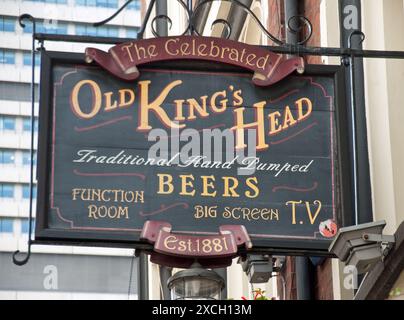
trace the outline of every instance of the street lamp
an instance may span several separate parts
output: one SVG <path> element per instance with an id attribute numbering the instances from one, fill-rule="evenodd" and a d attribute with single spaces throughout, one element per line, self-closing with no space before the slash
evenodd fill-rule
<path id="1" fill-rule="evenodd" d="M 189 269 L 178 272 L 168 279 L 168 287 L 171 292 L 171 300 L 221 300 L 221 292 L 225 285 L 223 278 L 219 276 L 216 272 L 202 268 L 199 263 L 194 263 Z"/>

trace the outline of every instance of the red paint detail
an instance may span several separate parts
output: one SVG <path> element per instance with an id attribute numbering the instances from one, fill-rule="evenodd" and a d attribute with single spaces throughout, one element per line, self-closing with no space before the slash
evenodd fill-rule
<path id="1" fill-rule="evenodd" d="M 146 176 L 144 174 L 136 173 L 83 173 L 76 169 L 73 170 L 74 174 L 81 176 L 94 177 L 102 176 L 106 177 L 121 176 L 128 176 L 132 177 L 135 176 L 140 178 L 143 180 L 145 180 Z"/>
<path id="2" fill-rule="evenodd" d="M 170 209 L 174 208 L 178 206 L 183 206 L 185 210 L 189 208 L 189 205 L 187 203 L 183 202 L 178 202 L 180 203 L 175 203 L 171 205 L 167 206 L 163 204 L 164 205 L 161 205 L 160 209 L 147 213 L 145 213 L 142 211 L 139 212 L 139 215 L 144 217 L 148 216 L 152 216 L 166 211 Z"/>
<path id="3" fill-rule="evenodd" d="M 251 241 L 245 227 L 241 225 L 236 225 L 220 226 L 219 233 L 211 235 L 197 235 L 183 234 L 171 232 L 172 228 L 170 223 L 163 221 L 146 221 L 141 232 L 140 239 L 146 240 L 154 246 L 152 257 L 154 261 L 160 261 L 163 265 L 177 267 L 190 266 L 194 260 L 199 258 L 205 260 L 204 267 L 213 267 L 219 265 L 227 265 L 231 264 L 231 259 L 237 256 L 238 247 L 244 245 L 247 249 L 251 249 Z M 209 250 L 204 250 L 206 241 L 209 241 Z M 220 249 L 215 249 L 219 244 L 214 245 L 215 241 L 219 241 Z M 180 243 L 186 243 L 185 247 L 178 244 Z M 235 241 L 236 236 L 241 241 Z M 176 260 L 171 258 L 176 256 Z M 168 238 L 170 241 L 166 242 Z"/>
<path id="4" fill-rule="evenodd" d="M 271 142 L 271 144 L 276 145 L 280 144 L 292 139 L 298 136 L 304 132 L 319 124 L 316 122 L 313 123 L 303 129 L 292 135 L 280 140 Z"/>
<path id="5" fill-rule="evenodd" d="M 125 120 L 131 120 L 132 118 L 132 116 L 124 116 L 122 117 L 110 120 L 105 122 L 99 123 L 95 125 L 84 127 L 80 127 L 82 128 L 75 127 L 74 130 L 78 132 L 89 131 L 98 128 L 102 127 L 119 122 Z"/>
<path id="6" fill-rule="evenodd" d="M 293 90 L 283 95 L 282 96 L 275 99 L 271 99 L 270 98 L 269 103 L 276 103 L 283 100 L 284 99 L 289 96 L 300 91 L 299 89 L 294 89 L 296 90 Z"/>
<path id="7" fill-rule="evenodd" d="M 85 52 L 87 58 L 95 62 L 115 76 L 124 80 L 131 81 L 136 80 L 139 76 L 139 71 L 137 66 L 152 62 L 161 61 L 184 60 L 201 60 L 219 62 L 238 66 L 254 72 L 253 83 L 259 86 L 268 86 L 280 81 L 298 69 L 304 67 L 304 60 L 300 57 L 295 57 L 287 59 L 280 55 L 258 47 L 230 40 L 207 37 L 185 36 L 177 36 L 175 37 L 164 37 L 133 41 L 117 45 L 109 49 L 108 53 L 98 49 L 92 48 L 87 48 Z M 256 65 L 248 64 L 244 62 L 231 60 L 229 56 L 218 55 L 217 57 L 190 53 L 186 55 L 174 54 L 170 54 L 167 50 L 167 43 L 173 42 L 177 45 L 183 43 L 187 43 L 196 47 L 202 45 L 208 48 L 215 46 L 219 48 L 225 47 L 237 50 L 255 54 L 258 59 L 267 57 L 268 61 L 277 61 L 274 65 L 268 63 L 261 68 Z M 146 48 L 154 45 L 157 54 L 139 57 L 135 54 L 128 54 L 134 46 Z"/>
<path id="8" fill-rule="evenodd" d="M 287 186 L 277 186 L 272 189 L 273 192 L 277 192 L 279 190 L 287 190 L 299 192 L 310 192 L 316 190 L 318 186 L 318 182 L 314 182 L 314 184 L 312 187 L 308 188 L 299 188 Z"/>

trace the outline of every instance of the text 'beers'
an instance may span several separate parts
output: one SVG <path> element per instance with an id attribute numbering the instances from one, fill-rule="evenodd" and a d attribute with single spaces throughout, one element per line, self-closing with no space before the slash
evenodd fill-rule
<path id="1" fill-rule="evenodd" d="M 244 140 L 246 130 L 256 130 L 257 137 L 256 144 L 256 150 L 264 150 L 270 147 L 266 138 L 286 130 L 300 122 L 305 120 L 311 115 L 313 108 L 312 101 L 306 97 L 302 97 L 294 101 L 293 105 L 281 106 L 280 111 L 273 111 L 273 106 L 267 109 L 268 101 L 262 101 L 252 104 L 255 122 L 246 122 L 248 107 L 243 106 L 244 101 L 241 90 L 237 90 L 231 85 L 224 90 L 216 92 L 209 96 L 203 96 L 195 98 L 186 98 L 167 101 L 168 95 L 183 84 L 182 80 L 171 81 L 157 96 L 150 97 L 149 93 L 152 82 L 148 80 L 138 82 L 138 96 L 133 88 L 126 88 L 114 91 L 103 92 L 99 84 L 95 81 L 87 79 L 77 82 L 70 93 L 71 109 L 78 119 L 88 120 L 92 119 L 102 112 L 111 112 L 137 106 L 138 118 L 137 131 L 147 132 L 153 129 L 149 121 L 152 115 L 157 119 L 168 129 L 183 129 L 187 127 L 187 121 L 205 118 L 226 112 L 230 108 L 235 120 L 234 126 L 230 128 L 236 135 L 236 149 L 243 149 L 247 146 Z M 79 97 L 88 97 L 88 93 L 93 99 Z M 272 111 L 266 114 L 265 110 Z"/>
<path id="2" fill-rule="evenodd" d="M 217 179 L 214 175 L 197 177 L 192 174 L 186 174 L 175 176 L 168 174 L 157 174 L 158 180 L 158 187 L 157 194 L 164 195 L 176 194 L 183 196 L 193 197 L 196 195 L 203 197 L 214 197 L 218 196 L 236 198 L 243 196 L 251 199 L 259 196 L 260 192 L 258 179 L 255 177 L 243 178 L 229 177 L 225 176 Z"/>

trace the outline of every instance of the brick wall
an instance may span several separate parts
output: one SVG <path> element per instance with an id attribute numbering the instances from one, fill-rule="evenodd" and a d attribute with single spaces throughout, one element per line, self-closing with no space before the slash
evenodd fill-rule
<path id="1" fill-rule="evenodd" d="M 296 280 L 295 267 L 295 258 L 293 257 L 286 257 L 285 264 L 285 266 L 281 272 L 283 278 L 285 282 L 286 293 L 283 292 L 283 286 L 282 279 L 278 278 L 277 283 L 277 287 L 280 288 L 279 291 L 279 295 L 281 299 L 285 296 L 285 300 L 296 300 L 297 298 Z"/>
<path id="2" fill-rule="evenodd" d="M 321 0 L 305 0 L 303 1 L 299 1 L 301 4 L 300 13 L 310 20 L 313 26 L 313 33 L 311 38 L 306 45 L 309 46 L 321 46 L 320 18 L 320 6 Z M 313 64 L 322 64 L 321 57 L 317 56 L 310 56 L 307 60 L 308 63 Z"/>
<path id="3" fill-rule="evenodd" d="M 285 36 L 284 17 L 284 9 L 283 0 L 268 0 L 268 6 L 270 14 L 268 16 L 268 23 L 267 28 L 269 32 L 277 38 L 281 40 L 284 40 Z M 269 45 L 274 45 L 273 43 L 269 43 Z"/>

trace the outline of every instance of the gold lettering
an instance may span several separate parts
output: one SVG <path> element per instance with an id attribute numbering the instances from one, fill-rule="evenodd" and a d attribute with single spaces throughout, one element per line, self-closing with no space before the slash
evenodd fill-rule
<path id="1" fill-rule="evenodd" d="M 283 126 L 279 125 L 279 119 L 278 119 L 281 115 L 282 114 L 278 111 L 277 111 L 270 113 L 268 116 L 270 123 L 270 128 L 269 135 L 273 135 L 282 131 L 282 127 Z"/>
<path id="2" fill-rule="evenodd" d="M 151 80 L 139 81 L 141 94 L 139 124 L 138 131 L 147 131 L 153 129 L 149 124 L 149 112 L 153 111 L 167 127 L 176 128 L 182 128 L 186 126 L 184 124 L 180 125 L 176 124 L 175 122 L 171 121 L 167 114 L 161 106 L 164 101 L 172 89 L 178 85 L 182 84 L 182 80 L 177 80 L 172 82 L 164 88 L 160 94 L 153 102 L 149 103 L 149 87 Z"/>
<path id="3" fill-rule="evenodd" d="M 255 198 L 259 196 L 260 191 L 258 187 L 258 179 L 255 177 L 251 177 L 246 179 L 246 185 L 254 192 L 252 192 L 249 190 L 246 191 L 245 194 L 248 198 Z"/>
<path id="4" fill-rule="evenodd" d="M 169 250 L 174 250 L 177 248 L 174 246 L 170 246 L 168 245 L 175 244 L 177 242 L 177 238 L 174 236 L 168 236 L 164 241 L 164 246 Z"/>
<path id="5" fill-rule="evenodd" d="M 294 118 L 291 111 L 289 106 L 286 106 L 284 113 L 283 127 L 281 128 L 284 130 L 291 126 L 295 125 L 297 122 Z"/>
<path id="6" fill-rule="evenodd" d="M 213 175 L 209 176 L 201 176 L 203 183 L 203 191 L 201 195 L 202 196 L 216 197 L 217 191 L 209 192 L 208 188 L 216 189 L 215 188 L 214 183 L 211 182 L 214 181 L 215 181 L 215 177 Z M 210 179 L 210 183 L 209 181 Z"/>
<path id="7" fill-rule="evenodd" d="M 233 177 L 222 177 L 222 178 L 224 182 L 224 188 L 223 197 L 239 197 L 239 195 L 235 190 L 237 187 L 239 183 L 237 179 Z M 232 183 L 234 184 L 230 185 L 230 181 L 234 182 Z"/>
<path id="8" fill-rule="evenodd" d="M 256 129 L 257 137 L 257 141 L 256 150 L 263 150 L 269 147 L 265 142 L 264 121 L 264 108 L 267 102 L 263 101 L 255 104 L 253 106 L 255 109 L 255 116 L 256 122 L 251 123 L 247 124 L 244 124 L 244 112 L 245 108 L 239 108 L 234 110 L 236 117 L 236 125 L 230 129 L 236 131 L 236 149 L 238 150 L 243 149 L 247 146 L 244 142 L 245 129 L 250 129 L 248 128 Z"/>
<path id="9" fill-rule="evenodd" d="M 292 205 L 292 224 L 296 225 L 296 205 L 300 204 L 303 202 L 301 201 L 290 201 L 286 202 L 287 207 L 288 205 Z"/>
<path id="10" fill-rule="evenodd" d="M 159 179 L 159 188 L 157 193 L 160 194 L 170 194 L 174 191 L 174 187 L 172 183 L 173 179 L 171 175 L 167 174 L 157 174 L 157 175 Z M 168 190 L 165 189 L 165 186 L 168 187 Z"/>
<path id="11" fill-rule="evenodd" d="M 193 186 L 194 176 L 192 175 L 182 175 L 178 176 L 181 178 L 181 192 L 178 194 L 188 196 L 194 196 L 196 191 L 195 190 L 189 191 L 188 192 L 187 187 L 195 187 Z M 188 181 L 191 180 L 193 181 Z"/>
<path id="12" fill-rule="evenodd" d="M 203 96 L 200 98 L 202 102 L 202 106 L 194 99 L 187 99 L 187 100 L 189 107 L 189 115 L 188 120 L 195 120 L 196 118 L 195 111 L 202 117 L 208 117 L 209 115 L 209 113 L 207 111 L 207 97 L 209 96 Z"/>
<path id="13" fill-rule="evenodd" d="M 296 105 L 298 110 L 298 121 L 300 121 L 304 120 L 310 116 L 312 112 L 312 104 L 311 100 L 305 97 L 306 98 L 302 98 L 296 101 Z M 303 107 L 304 103 L 307 107 L 307 109 L 305 113 L 304 114 Z"/>
<path id="14" fill-rule="evenodd" d="M 116 99 L 112 105 L 112 96 L 113 92 L 106 92 L 105 94 L 104 92 L 105 100 L 105 106 L 104 111 L 111 111 L 117 108 L 118 104 Z"/>
<path id="15" fill-rule="evenodd" d="M 92 80 L 80 80 L 74 87 L 71 93 L 71 107 L 74 114 L 78 117 L 84 119 L 90 119 L 94 117 L 98 113 L 101 108 L 102 97 L 100 88 L 96 82 Z M 92 103 L 90 108 L 91 110 L 88 114 L 82 111 L 78 98 L 80 90 L 84 85 L 89 85 L 91 89 L 92 93 L 92 99 L 85 101 L 91 101 Z"/>
<path id="16" fill-rule="evenodd" d="M 119 91 L 119 96 L 120 98 L 119 107 L 122 108 L 129 106 L 135 101 L 135 94 L 133 90 L 129 89 L 122 89 L 120 90 Z"/>

